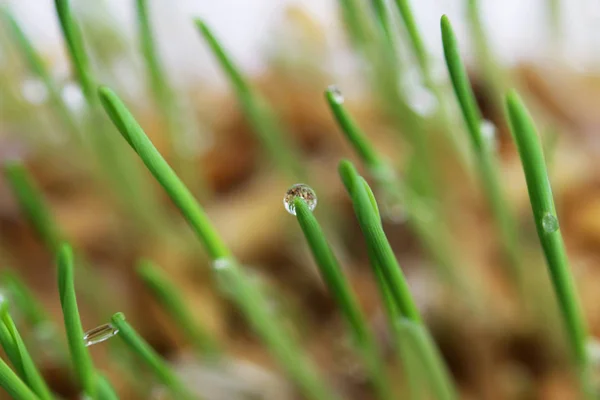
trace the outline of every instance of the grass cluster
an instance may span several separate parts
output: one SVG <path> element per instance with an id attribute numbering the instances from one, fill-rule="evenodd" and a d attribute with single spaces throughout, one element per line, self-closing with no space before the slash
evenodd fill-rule
<path id="1" fill-rule="evenodd" d="M 451 224 L 444 212 L 441 166 L 437 161 L 432 142 L 443 142 L 461 166 L 470 158 L 496 225 L 510 280 L 523 302 L 532 300 L 524 275 L 524 260 L 517 221 L 504 192 L 504 183 L 495 150 L 483 133 L 483 119 L 461 57 L 458 43 L 448 17 L 441 18 L 441 39 L 451 86 L 434 75 L 434 61 L 424 43 L 409 2 L 338 0 L 350 41 L 367 66 L 365 73 L 377 98 L 383 103 L 394 129 L 404 133 L 396 138 L 411 150 L 402 176 L 396 163 L 385 157 L 344 106 L 344 97 L 336 86 L 328 87 L 324 97 L 338 126 L 367 173 L 364 178 L 352 162 L 342 159 L 337 169 L 360 230 L 394 350 L 394 363 L 401 364 L 406 385 L 399 385 L 375 333 L 370 316 L 365 313 L 345 271 L 315 214 L 300 196 L 292 200 L 298 224 L 325 286 L 344 320 L 353 351 L 362 364 L 375 399 L 432 398 L 447 400 L 460 398 L 461 393 L 418 306 L 385 229 L 393 209 L 401 208 L 410 228 L 437 267 L 436 276 L 477 313 L 486 307 L 485 300 L 473 296 L 483 291 L 464 275 L 453 247 Z M 331 400 L 345 398 L 271 306 L 269 294 L 255 282 L 217 230 L 187 182 L 193 181 L 194 167 L 174 149 L 188 128 L 178 96 L 162 66 L 146 0 L 136 0 L 140 47 L 144 56 L 148 85 L 161 115 L 169 144 L 169 159 L 159 152 L 117 90 L 98 84 L 82 32 L 67 0 L 54 1 L 74 76 L 84 95 L 87 110 L 84 118 L 76 117 L 64 101 L 42 58 L 7 7 L 0 11 L 29 69 L 47 89 L 54 114 L 85 154 L 94 156 L 99 174 L 121 198 L 132 216 L 146 228 L 175 229 L 164 220 L 163 210 L 154 202 L 146 171 L 155 179 L 188 223 L 210 262 L 215 286 L 228 289 L 223 293 L 238 310 L 304 399 Z M 17 312 L 32 326 L 52 326 L 53 340 L 75 377 L 83 396 L 90 399 L 118 399 L 118 394 L 101 371 L 97 370 L 86 343 L 76 293 L 105 309 L 119 305 L 97 296 L 102 283 L 82 256 L 75 256 L 35 181 L 20 160 L 3 164 L 4 177 L 23 213 L 48 250 L 56 257 L 59 295 L 67 346 L 42 306 L 15 272 L 3 271 L 0 282 L 9 295 L 0 299 L 0 342 L 8 362 L 0 361 L 0 386 L 16 400 L 57 399 L 37 367 L 10 313 Z M 525 173 L 533 217 L 564 326 L 575 370 L 579 374 L 583 393 L 594 397 L 590 359 L 585 347 L 589 337 L 563 243 L 541 144 L 530 114 L 515 90 L 505 96 L 506 115 Z M 291 144 L 285 126 L 262 94 L 249 83 L 205 22 L 194 19 L 194 24 L 229 80 L 243 112 L 273 165 L 289 179 L 310 179 L 297 149 Z M 150 260 L 140 260 L 136 273 L 189 343 L 198 359 L 207 359 L 217 367 L 228 356 L 224 345 L 199 323 L 165 270 Z M 119 311 L 98 332 L 123 339 L 119 351 L 130 353 L 175 399 L 207 398 L 186 385 L 170 363 L 152 348 Z M 410 57 L 414 58 L 421 80 L 418 90 L 433 97 L 436 105 L 427 113 L 415 104 L 411 94 L 399 89 Z M 488 78 L 501 70 L 487 49 L 476 1 L 469 1 L 469 13 L 478 50 Z M 405 40 L 411 57 L 400 55 L 397 44 Z M 462 118 L 455 120 L 451 110 L 458 107 Z M 462 142 L 469 143 L 472 155 L 464 153 Z M 139 158 L 147 171 L 141 170 L 134 157 Z M 135 380 L 135 368 L 128 368 L 128 374 Z M 504 84 L 493 87 L 496 92 L 504 91 Z"/>

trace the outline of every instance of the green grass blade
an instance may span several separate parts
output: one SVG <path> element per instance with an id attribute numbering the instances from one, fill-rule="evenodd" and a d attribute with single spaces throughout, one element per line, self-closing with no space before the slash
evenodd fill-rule
<path id="1" fill-rule="evenodd" d="M 392 399 L 393 395 L 387 378 L 385 374 L 385 369 L 376 343 L 366 320 L 359 306 L 358 301 L 353 293 L 349 283 L 343 274 L 339 264 L 329 245 L 319 224 L 304 200 L 298 197 L 294 201 L 294 205 L 298 222 L 308 243 L 321 274 L 326 284 L 341 310 L 351 330 L 354 342 L 363 358 L 369 372 L 371 381 L 380 399 Z"/>
<path id="2" fill-rule="evenodd" d="M 339 166 L 339 172 L 345 187 L 352 200 L 356 215 L 368 246 L 375 256 L 385 275 L 390 287 L 391 292 L 398 308 L 405 317 L 416 322 L 420 322 L 421 318 L 419 313 L 410 293 L 408 286 L 390 245 L 383 231 L 379 215 L 375 212 L 371 198 L 353 165 L 347 161 L 342 161 Z"/>
<path id="3" fill-rule="evenodd" d="M 0 285 L 7 290 L 12 300 L 17 308 L 23 315 L 26 321 L 33 326 L 37 326 L 51 322 L 48 314 L 42 305 L 29 288 L 21 279 L 16 272 L 9 270 L 2 270 L 0 273 Z"/>
<path id="4" fill-rule="evenodd" d="M 16 375 L 4 361 L 0 359 L 0 386 L 15 400 L 40 400 L 30 388 Z"/>
<path id="5" fill-rule="evenodd" d="M 111 384 L 105 376 L 98 374 L 98 396 L 100 400 L 119 400 L 119 397 Z"/>
<path id="6" fill-rule="evenodd" d="M 40 191 L 22 163 L 18 161 L 11 161 L 4 164 L 3 169 L 5 177 L 12 191 L 17 199 L 19 205 L 25 216 L 33 226 L 46 245 L 51 251 L 55 251 L 60 242 L 62 237 L 48 207 L 47 206 Z"/>
<path id="7" fill-rule="evenodd" d="M 394 300 L 395 308 L 388 305 L 388 313 L 393 315 L 397 312 L 404 318 L 414 324 L 421 326 L 425 330 L 421 317 L 413 300 L 407 283 L 390 245 L 385 235 L 377 209 L 373 204 L 373 195 L 365 180 L 360 177 L 352 164 L 347 161 L 341 161 L 339 168 L 339 172 L 345 187 L 352 200 L 356 215 L 367 244 L 367 248 L 374 268 L 379 268 L 390 296 Z M 441 399 L 454 399 L 458 398 L 450 377 L 445 367 L 441 369 L 444 364 L 436 350 L 435 355 L 435 364 L 439 367 L 431 377 L 433 387 L 443 387 L 447 389 L 438 393 Z M 382 286 L 381 292 L 384 296 L 387 292 Z M 375 271 L 376 277 L 379 272 Z"/>
<path id="8" fill-rule="evenodd" d="M 107 112 L 125 139 L 136 152 L 173 201 L 179 208 L 203 244 L 211 259 L 216 264 L 226 262 L 227 268 L 214 268 L 219 271 L 219 280 L 223 281 L 235 294 L 233 299 L 258 334 L 281 364 L 286 368 L 291 378 L 305 393 L 309 398 L 323 400 L 336 398 L 320 380 L 313 366 L 305 359 L 304 355 L 284 328 L 276 320 L 269 309 L 266 298 L 242 271 L 210 222 L 203 210 L 153 145 L 117 95 L 107 88 L 100 88 L 100 98 Z"/>
<path id="9" fill-rule="evenodd" d="M 467 73 L 460 56 L 458 43 L 449 20 L 445 15 L 441 20 L 441 30 L 445 57 L 452 84 L 464 119 L 470 135 L 470 139 L 477 161 L 477 169 L 480 175 L 480 180 L 489 203 L 511 268 L 512 277 L 520 287 L 521 293 L 525 294 L 523 275 L 522 255 L 519 248 L 519 237 L 515 219 L 510 210 L 503 190 L 495 158 L 481 132 L 482 117 L 469 81 Z"/>
<path id="10" fill-rule="evenodd" d="M 180 296 L 178 288 L 168 279 L 167 274 L 161 271 L 154 263 L 145 260 L 139 263 L 137 270 L 138 274 L 146 286 L 150 289 L 154 296 L 164 308 L 166 312 L 183 332 L 200 355 L 211 357 L 215 357 L 220 356 L 221 350 L 215 338 L 207 331 L 205 327 L 199 324 L 192 315 L 191 311 L 185 303 L 184 299 Z"/>
<path id="11" fill-rule="evenodd" d="M 140 157 L 151 173 L 163 187 L 169 196 L 182 212 L 201 241 L 212 259 L 225 258 L 230 256 L 230 252 L 213 227 L 205 213 L 188 190 L 151 142 L 135 119 L 117 95 L 106 87 L 100 87 L 99 93 L 102 104 L 110 118 L 118 129 L 123 137 Z"/>
<path id="12" fill-rule="evenodd" d="M 397 322 L 399 326 L 399 334 L 402 335 L 402 340 L 406 340 L 407 344 L 407 349 L 416 355 L 416 360 L 422 364 L 420 371 L 424 371 L 428 378 L 427 382 L 431 383 L 430 389 L 437 399 L 459 399 L 453 384 L 449 379 L 450 374 L 432 338 L 428 331 L 421 325 L 404 318 Z"/>
<path id="13" fill-rule="evenodd" d="M 301 178 L 304 174 L 301 159 L 292 145 L 288 141 L 289 136 L 284 130 L 275 113 L 263 98 L 252 89 L 238 68 L 231 59 L 210 29 L 203 21 L 196 19 L 195 23 L 198 30 L 209 46 L 228 78 L 237 95 L 239 101 L 254 131 L 258 136 L 267 151 L 278 167 L 295 178 Z"/>
<path id="14" fill-rule="evenodd" d="M 8 307 L 5 301 L 0 306 L 0 316 L 2 323 L 6 328 L 11 336 L 20 361 L 20 366 L 22 369 L 24 381 L 41 400 L 52 400 L 54 397 L 30 355 L 21 336 L 8 312 Z"/>
<path id="15" fill-rule="evenodd" d="M 84 393 L 94 399 L 96 398 L 97 390 L 97 377 L 93 365 L 91 357 L 84 343 L 84 331 L 80 320 L 75 291 L 74 280 L 74 269 L 73 252 L 69 245 L 63 244 L 58 252 L 57 260 L 58 272 L 58 285 L 60 298 L 68 344 L 75 373 Z"/>
<path id="16" fill-rule="evenodd" d="M 155 375 L 166 388 L 168 388 L 177 399 L 193 399 L 198 397 L 192 395 L 172 369 L 130 325 L 126 320 L 123 313 L 115 313 L 111 319 L 113 326 L 119 330 L 118 336 L 122 338 L 132 351 L 138 355 L 151 369 Z"/>
<path id="17" fill-rule="evenodd" d="M 581 372 L 585 377 L 589 364 L 588 355 L 586 351 L 586 342 L 588 338 L 588 332 L 576 290 L 574 279 L 570 270 L 564 244 L 560 230 L 547 170 L 541 145 L 534 123 L 524 103 L 515 91 L 511 91 L 507 96 L 506 101 L 511 130 L 518 149 L 526 179 L 534 220 L 541 245 L 547 262 L 549 273 L 565 326 L 572 355 Z"/>
<path id="18" fill-rule="evenodd" d="M 61 30 L 68 49 L 68 54 L 73 69 L 81 86 L 82 91 L 88 103 L 94 104 L 96 96 L 95 88 L 96 86 L 95 81 L 91 72 L 89 60 L 84 48 L 84 44 L 80 29 L 73 17 L 70 5 L 70 0 L 55 0 L 55 6 L 60 25 Z"/>

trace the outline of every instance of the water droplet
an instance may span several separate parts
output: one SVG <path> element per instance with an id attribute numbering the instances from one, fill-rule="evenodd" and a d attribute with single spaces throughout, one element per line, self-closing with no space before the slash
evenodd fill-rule
<path id="1" fill-rule="evenodd" d="M 44 103 L 48 97 L 48 93 L 47 89 L 45 85 L 41 80 L 37 79 L 26 79 L 22 84 L 21 88 L 21 92 L 25 100 L 34 105 L 38 105 Z"/>
<path id="2" fill-rule="evenodd" d="M 81 111 L 85 106 L 85 99 L 82 91 L 79 85 L 73 82 L 69 82 L 63 87 L 62 92 L 62 96 L 64 101 L 71 110 L 76 111 Z"/>
<path id="3" fill-rule="evenodd" d="M 90 330 L 85 333 L 83 339 L 85 343 L 86 347 L 105 341 L 118 334 L 119 330 L 112 325 L 113 324 L 107 323 L 109 324 L 104 324 Z"/>
<path id="4" fill-rule="evenodd" d="M 551 233 L 555 232 L 559 229 L 559 225 L 558 221 L 556 217 L 550 213 L 546 213 L 543 218 L 542 221 L 542 226 L 545 232 L 547 233 Z"/>
<path id="5" fill-rule="evenodd" d="M 317 198 L 316 194 L 313 189 L 309 186 L 305 184 L 295 184 L 288 189 L 283 199 L 283 202 L 286 210 L 292 215 L 296 215 L 294 203 L 294 199 L 298 197 L 302 198 L 307 204 L 310 211 L 314 210 L 317 204 Z"/>
<path id="6" fill-rule="evenodd" d="M 333 100 L 338 104 L 343 104 L 345 100 L 343 95 L 339 88 L 335 85 L 330 85 L 327 89 L 328 92 L 331 93 Z"/>
<path id="7" fill-rule="evenodd" d="M 480 130 L 484 143 L 489 150 L 495 151 L 497 148 L 497 132 L 496 127 L 491 121 L 487 120 L 483 120 L 480 125 Z"/>
<path id="8" fill-rule="evenodd" d="M 236 296 L 235 289 L 231 284 L 228 272 L 232 271 L 235 265 L 235 261 L 229 258 L 218 258 L 212 261 L 212 270 L 214 274 L 213 276 L 217 287 L 222 294 L 228 296 Z"/>

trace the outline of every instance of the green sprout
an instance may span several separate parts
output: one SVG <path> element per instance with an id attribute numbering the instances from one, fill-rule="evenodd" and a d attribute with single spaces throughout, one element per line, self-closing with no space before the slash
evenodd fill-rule
<path id="1" fill-rule="evenodd" d="M 177 287 L 167 278 L 167 274 L 163 272 L 152 262 L 145 260 L 139 263 L 137 271 L 142 280 L 169 315 L 183 332 L 199 354 L 211 357 L 219 356 L 221 351 L 216 341 L 205 328 L 196 321 L 187 305 L 181 296 Z"/>
<path id="2" fill-rule="evenodd" d="M 394 397 L 391 390 L 376 343 L 365 318 L 360 309 L 358 301 L 353 293 L 349 283 L 344 276 L 337 260 L 331 249 L 319 224 L 303 198 L 297 197 L 294 201 L 294 207 L 298 222 L 302 230 L 315 259 L 317 265 L 326 284 L 346 319 L 356 346 L 369 370 L 371 381 L 380 399 L 390 399 Z"/>
<path id="3" fill-rule="evenodd" d="M 152 174 L 164 189 L 183 214 L 203 245 L 218 272 L 218 279 L 225 283 L 231 289 L 232 299 L 244 314 L 252 326 L 267 345 L 273 354 L 284 367 L 292 379 L 309 399 L 326 400 L 337 398 L 321 380 L 312 364 L 293 340 L 290 334 L 276 320 L 269 309 L 267 300 L 261 291 L 245 274 L 211 223 L 204 211 L 151 142 L 137 122 L 117 95 L 106 87 L 101 87 L 99 92 L 102 103 L 107 113 L 126 141 L 139 156 Z"/>
<path id="4" fill-rule="evenodd" d="M 196 398 L 189 391 L 181 381 L 177 375 L 171 368 L 152 348 L 127 322 L 123 313 L 115 313 L 111 319 L 112 325 L 119 331 L 118 335 L 130 348 L 135 353 L 150 367 L 157 378 L 171 391 L 175 398 L 189 400 Z"/>
<path id="5" fill-rule="evenodd" d="M 470 84 L 466 70 L 461 59 L 457 41 L 448 17 L 443 16 L 441 20 L 441 28 L 445 58 L 453 87 L 470 136 L 471 145 L 475 154 L 480 180 L 500 233 L 505 252 L 509 261 L 513 278 L 520 287 L 521 294 L 525 293 L 523 278 L 523 269 L 521 253 L 519 247 L 518 231 L 515 219 L 506 200 L 494 153 L 488 140 L 482 133 L 482 117 Z"/>
<path id="6" fill-rule="evenodd" d="M 74 370 L 84 393 L 94 399 L 98 392 L 96 371 L 95 371 L 91 357 L 86 347 L 83 339 L 84 335 L 84 331 L 80 320 L 74 285 L 74 269 L 73 252 L 69 245 L 63 244 L 58 252 L 57 260 L 58 270 L 58 283 L 61 306 L 63 311 L 65 329 Z"/>
<path id="7" fill-rule="evenodd" d="M 535 224 L 540 242 L 546 259 L 549 273 L 567 334 L 572 355 L 582 377 L 585 391 L 589 391 L 589 379 L 588 375 L 590 363 L 586 347 L 588 336 L 587 328 L 577 294 L 575 282 L 570 269 L 563 239 L 560 230 L 542 147 L 532 118 L 525 105 L 516 91 L 510 91 L 506 98 L 506 102 L 511 130 L 519 152 L 524 171 Z"/>
<path id="8" fill-rule="evenodd" d="M 41 400 L 14 372 L 1 358 L 0 360 L 0 385 L 14 400 Z"/>

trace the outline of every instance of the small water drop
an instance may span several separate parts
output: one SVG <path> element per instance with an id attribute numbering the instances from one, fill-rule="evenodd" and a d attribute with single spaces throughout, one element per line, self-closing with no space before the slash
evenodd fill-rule
<path id="1" fill-rule="evenodd" d="M 484 142 L 486 146 L 489 150 L 495 151 L 497 148 L 497 132 L 496 127 L 491 121 L 487 120 L 483 120 L 480 125 L 480 131 Z"/>
<path id="2" fill-rule="evenodd" d="M 305 184 L 300 183 L 292 186 L 288 189 L 283 199 L 283 203 L 286 210 L 292 215 L 296 215 L 294 203 L 294 199 L 298 197 L 302 198 L 306 203 L 310 211 L 314 210 L 317 204 L 317 198 L 316 194 L 313 189 L 309 186 Z"/>
<path id="3" fill-rule="evenodd" d="M 331 93 L 333 100 L 338 104 L 343 104 L 345 100 L 343 95 L 340 89 L 335 85 L 330 85 L 327 89 L 328 92 Z"/>
<path id="4" fill-rule="evenodd" d="M 118 334 L 119 330 L 112 325 L 113 324 L 107 323 L 109 324 L 104 324 L 90 330 L 85 333 L 83 339 L 86 347 L 105 341 Z"/>
<path id="5" fill-rule="evenodd" d="M 542 226 L 543 228 L 546 233 L 551 233 L 555 232 L 559 229 L 559 225 L 558 221 L 556 217 L 550 213 L 546 213 L 543 217 L 542 222 Z"/>
<path id="6" fill-rule="evenodd" d="M 30 104 L 37 105 L 41 104 L 45 102 L 48 96 L 48 92 L 46 86 L 41 80 L 37 79 L 27 79 L 22 83 L 21 90 L 24 99 L 30 103 Z"/>
<path id="7" fill-rule="evenodd" d="M 597 338 L 592 338 L 587 341 L 586 345 L 586 349 L 590 360 L 592 364 L 596 366 L 600 366 L 600 340 L 599 342 Z"/>

